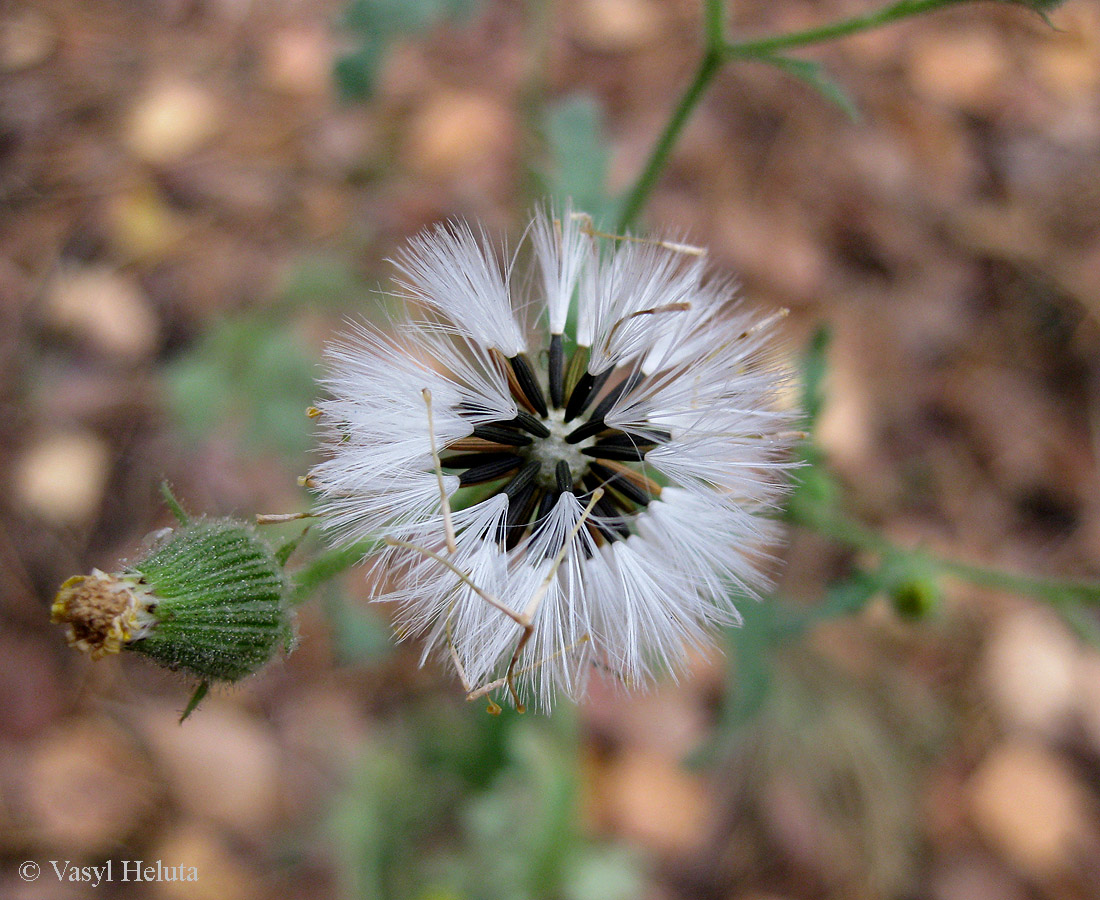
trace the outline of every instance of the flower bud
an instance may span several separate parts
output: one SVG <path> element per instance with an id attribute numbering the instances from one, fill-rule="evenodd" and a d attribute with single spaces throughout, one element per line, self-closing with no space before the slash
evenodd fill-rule
<path id="1" fill-rule="evenodd" d="M 245 524 L 229 520 L 198 519 L 169 532 L 144 558 L 111 575 L 96 569 L 89 575 L 70 578 L 62 586 L 52 606 L 52 622 L 68 625 L 68 643 L 96 658 L 125 649 L 142 652 L 169 669 L 189 671 L 206 681 L 235 681 L 255 672 L 268 662 L 280 644 L 288 648 L 293 638 L 285 575 L 272 550 Z"/>
<path id="2" fill-rule="evenodd" d="M 881 569 L 882 586 L 898 616 L 912 621 L 923 619 L 936 613 L 942 602 L 942 589 L 940 583 L 940 572 L 933 560 L 921 552 L 906 553 L 898 552 L 887 556 Z"/>
<path id="3" fill-rule="evenodd" d="M 934 613 L 938 608 L 942 600 L 942 592 L 937 581 L 931 577 L 910 579 L 893 585 L 890 591 L 890 598 L 895 611 L 902 618 L 912 620 L 920 620 Z"/>

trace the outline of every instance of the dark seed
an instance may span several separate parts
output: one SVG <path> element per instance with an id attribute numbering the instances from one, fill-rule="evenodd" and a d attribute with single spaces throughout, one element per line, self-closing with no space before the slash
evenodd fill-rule
<path id="1" fill-rule="evenodd" d="M 596 395 L 613 372 L 610 367 L 597 375 L 593 375 L 586 371 L 581 377 L 569 398 L 565 410 L 564 421 L 569 422 L 585 410 L 595 393 Z"/>
<path id="2" fill-rule="evenodd" d="M 521 496 L 516 496 L 514 506 L 510 506 L 508 518 L 508 528 L 506 542 L 506 549 L 512 549 L 517 545 L 526 531 L 536 504 L 539 499 L 541 493 L 534 484 L 529 484 Z"/>
<path id="3" fill-rule="evenodd" d="M 558 491 L 562 493 L 572 490 L 573 478 L 568 465 L 564 460 L 559 460 L 555 469 L 556 484 Z"/>
<path id="4" fill-rule="evenodd" d="M 653 449 L 653 444 L 629 445 L 622 445 L 601 443 L 581 450 L 584 455 L 594 458 L 621 461 L 641 461 L 648 450 Z"/>
<path id="5" fill-rule="evenodd" d="M 527 518 L 524 514 L 535 492 L 536 488 L 534 484 L 528 484 L 509 496 L 509 505 L 506 522 L 509 533 L 519 530 L 527 524 Z"/>
<path id="6" fill-rule="evenodd" d="M 545 418 L 548 412 L 545 398 L 536 378 L 526 355 L 522 353 L 508 359 L 515 375 L 517 382 L 524 394 L 535 408 L 539 415 Z"/>
<path id="7" fill-rule="evenodd" d="M 556 490 L 547 490 L 542 497 L 539 505 L 536 522 L 546 518 L 555 506 L 559 497 L 561 492 Z"/>
<path id="8" fill-rule="evenodd" d="M 548 360 L 549 384 L 550 401 L 555 409 L 560 408 L 563 402 L 564 380 L 564 355 L 562 334 L 553 334 L 550 341 Z"/>
<path id="9" fill-rule="evenodd" d="M 529 461 L 508 484 L 504 486 L 503 491 L 508 495 L 510 503 L 523 491 L 533 483 L 541 468 L 541 464 L 536 461 Z"/>
<path id="10" fill-rule="evenodd" d="M 595 516 L 592 520 L 601 533 L 610 540 L 629 537 L 630 531 L 627 525 L 622 521 L 619 513 L 605 495 L 592 507 Z"/>
<path id="11" fill-rule="evenodd" d="M 460 486 L 465 486 L 493 480 L 503 476 L 519 467 L 522 463 L 522 458 L 509 454 L 468 454 L 460 459 L 481 459 L 459 475 Z M 448 460 L 443 464 L 448 467 L 457 468 L 467 464 Z"/>
<path id="12" fill-rule="evenodd" d="M 593 417 L 592 419 L 575 429 L 565 437 L 567 443 L 574 444 L 578 443 L 586 438 L 593 436 L 608 428 L 602 418 Z"/>
<path id="13" fill-rule="evenodd" d="M 550 431 L 543 423 L 536 418 L 525 411 L 521 410 L 515 418 L 507 422 L 497 423 L 508 427 L 514 427 L 522 429 L 540 438 L 545 438 L 550 436 Z"/>
<path id="14" fill-rule="evenodd" d="M 520 461 L 520 457 L 513 453 L 502 451 L 484 452 L 464 453 L 451 456 L 442 459 L 442 467 L 450 469 L 466 469 L 507 459 L 516 462 Z"/>
<path id="15" fill-rule="evenodd" d="M 574 349 L 566 363 L 564 376 L 563 395 L 566 397 L 570 396 L 576 387 L 581 377 L 587 369 L 590 356 L 590 348 L 579 344 Z"/>
<path id="16" fill-rule="evenodd" d="M 644 375 L 640 370 L 636 370 L 611 390 L 600 402 L 594 410 L 590 418 L 594 420 L 602 420 L 620 397 L 633 391 L 644 379 Z"/>
<path id="17" fill-rule="evenodd" d="M 652 498 L 647 492 L 622 474 L 614 472 L 598 463 L 591 463 L 590 472 L 598 478 L 604 484 L 617 491 L 630 501 L 643 507 L 649 504 Z"/>
<path id="18" fill-rule="evenodd" d="M 636 435 L 639 441 L 653 443 L 665 443 L 671 440 L 671 432 L 662 429 L 648 428 L 642 429 L 635 429 L 630 432 Z"/>
<path id="19" fill-rule="evenodd" d="M 600 439 L 597 443 L 603 446 L 614 446 L 629 447 L 644 446 L 650 449 L 660 443 L 655 434 L 654 440 L 634 433 L 618 432 Z"/>
<path id="20" fill-rule="evenodd" d="M 527 435 L 521 434 L 501 425 L 495 424 L 475 426 L 473 436 L 492 442 L 513 446 L 526 446 L 532 444 L 532 438 Z"/>
<path id="21" fill-rule="evenodd" d="M 618 491 L 612 484 L 602 480 L 592 472 L 585 476 L 584 482 L 586 486 L 593 490 L 597 487 L 602 487 L 606 491 L 603 499 L 604 505 L 601 509 L 601 515 L 620 515 L 637 513 L 641 507 Z"/>

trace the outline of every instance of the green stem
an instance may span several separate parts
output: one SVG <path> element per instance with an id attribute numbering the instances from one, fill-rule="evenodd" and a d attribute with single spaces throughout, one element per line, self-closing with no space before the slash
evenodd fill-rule
<path id="1" fill-rule="evenodd" d="M 694 77 L 682 95 L 640 174 L 626 195 L 616 227 L 617 233 L 625 233 L 632 227 L 660 178 L 685 125 L 712 81 L 725 63 L 734 59 L 773 59 L 779 51 L 807 46 L 881 26 L 905 18 L 971 0 L 900 0 L 873 12 L 802 31 L 741 42 L 728 42 L 725 37 L 725 0 L 704 0 L 705 50 Z"/>
<path id="2" fill-rule="evenodd" d="M 1035 597 L 1054 605 L 1083 603 L 1100 604 L 1100 583 L 1023 575 L 948 559 L 941 559 L 935 561 L 943 573 L 981 586 Z"/>
<path id="3" fill-rule="evenodd" d="M 366 540 L 331 549 L 320 554 L 292 576 L 292 587 L 291 602 L 295 605 L 305 602 L 320 585 L 362 562 L 372 552 L 379 546 L 380 542 Z"/>
<path id="4" fill-rule="evenodd" d="M 704 0 L 704 32 L 707 48 L 721 48 L 725 42 L 725 29 L 726 9 L 724 0 Z"/>
<path id="5" fill-rule="evenodd" d="M 693 80 L 684 92 L 656 143 L 645 166 L 625 199 L 616 227 L 617 234 L 625 234 L 635 222 L 661 175 L 686 123 L 712 80 L 722 66 L 725 43 L 725 0 L 706 0 L 704 14 L 706 46 Z"/>
<path id="6" fill-rule="evenodd" d="M 885 25 L 906 18 L 969 1 L 965 0 L 900 0 L 877 10 L 801 31 L 741 42 L 728 43 L 723 46 L 723 55 L 726 60 L 771 56 L 778 52 L 812 45 Z"/>
<path id="7" fill-rule="evenodd" d="M 818 514 L 793 504 L 789 510 L 789 520 L 793 523 L 810 529 L 850 547 L 883 555 L 921 556 L 942 574 L 983 587 L 1034 597 L 1055 606 L 1070 606 L 1083 603 L 1100 605 L 1100 582 L 1081 581 L 1024 575 L 928 554 L 922 550 L 907 549 L 895 544 L 882 535 L 863 527 L 846 517 L 838 514 Z"/>

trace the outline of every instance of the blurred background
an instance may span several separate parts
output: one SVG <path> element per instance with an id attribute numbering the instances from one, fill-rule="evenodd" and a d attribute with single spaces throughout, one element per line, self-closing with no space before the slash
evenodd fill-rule
<path id="1" fill-rule="evenodd" d="M 191 511 L 241 516 L 306 508 L 296 479 L 312 462 L 309 419 L 322 345 L 346 317 L 377 316 L 390 256 L 409 234 L 446 216 L 466 216 L 515 239 L 535 198 L 568 195 L 599 216 L 633 179 L 699 58 L 700 10 L 696 0 L 267 0 L 6 0 L 0 15 L 0 896 L 15 900 L 81 897 L 516 900 L 911 898 L 994 900 L 1100 898 L 1100 654 L 1038 603 L 950 582 L 936 614 L 913 624 L 878 597 L 859 613 L 782 642 L 755 625 L 767 603 L 684 679 L 629 698 L 600 684 L 582 706 L 560 704 L 551 719 L 465 704 L 449 671 L 417 668 L 419 647 L 392 643 L 386 609 L 367 604 L 364 580 L 351 571 L 301 609 L 298 651 L 234 689 L 215 692 L 182 728 L 175 723 L 192 685 L 135 657 L 89 663 L 48 622 L 49 601 L 64 578 L 134 557 L 148 534 L 170 522 L 156 489 L 165 476 Z M 898 542 L 1019 571 L 1100 578 L 1100 5 L 1072 0 L 1052 14 L 1057 30 L 1011 4 L 976 3 L 813 50 L 863 112 L 856 122 L 801 83 L 755 63 L 727 67 L 691 122 L 645 216 L 649 225 L 708 247 L 714 268 L 740 277 L 747 302 L 765 311 L 788 306 L 787 351 L 796 365 L 818 325 L 831 328 L 819 440 L 851 511 Z M 809 532 L 792 532 L 777 593 L 808 606 L 849 585 L 861 558 Z M 873 7 L 863 0 L 732 3 L 736 36 L 794 29 Z M 198 883 L 59 884 L 49 859 L 88 865 L 139 859 L 198 868 Z M 45 869 L 34 884 L 16 874 L 25 859 Z"/>

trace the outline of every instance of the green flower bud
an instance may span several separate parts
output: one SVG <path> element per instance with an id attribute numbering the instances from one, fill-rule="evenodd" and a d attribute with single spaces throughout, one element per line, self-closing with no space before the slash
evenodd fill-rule
<path id="1" fill-rule="evenodd" d="M 939 607 L 943 595 L 938 582 L 932 576 L 907 580 L 893 585 L 890 591 L 890 597 L 895 611 L 903 618 L 911 620 L 923 619 Z"/>
<path id="2" fill-rule="evenodd" d="M 911 620 L 919 620 L 936 613 L 942 601 L 942 589 L 940 583 L 940 571 L 932 559 L 920 552 L 900 552 L 886 556 L 880 574 L 882 586 L 890 600 L 895 611 L 900 617 Z"/>
<path id="3" fill-rule="evenodd" d="M 63 584 L 52 607 L 52 622 L 68 625 L 69 643 L 96 658 L 125 649 L 141 652 L 170 669 L 191 672 L 206 681 L 233 682 L 259 670 L 281 645 L 288 649 L 293 638 L 286 577 L 274 553 L 249 526 L 230 520 L 198 519 L 170 532 L 147 556 L 112 575 L 95 569 L 90 575 L 71 578 Z"/>

